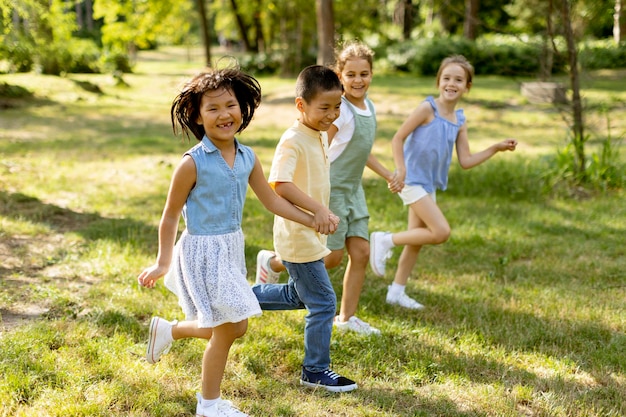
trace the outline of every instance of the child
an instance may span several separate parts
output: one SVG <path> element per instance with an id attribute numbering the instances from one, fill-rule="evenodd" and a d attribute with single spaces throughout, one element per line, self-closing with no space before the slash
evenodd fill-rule
<path id="1" fill-rule="evenodd" d="M 465 170 L 479 165 L 500 151 L 515 151 L 517 140 L 507 139 L 475 154 L 470 153 L 466 120 L 462 109 L 455 110 L 460 98 L 472 87 L 473 67 L 463 56 L 455 55 L 443 60 L 437 73 L 436 84 L 440 94 L 437 100 L 430 96 L 415 109 L 401 126 L 392 139 L 392 151 L 397 170 L 398 180 L 406 184 L 399 194 L 405 206 L 409 206 L 408 219 L 408 230 L 396 233 L 375 232 L 371 234 L 371 248 L 370 265 L 378 276 L 384 276 L 386 260 L 391 256 L 392 247 L 404 245 L 394 280 L 388 290 L 385 302 L 411 309 L 420 309 L 424 306 L 405 294 L 405 286 L 423 245 L 444 243 L 450 235 L 450 226 L 436 203 L 436 189 L 446 189 L 453 148 L 455 144 L 459 163 Z"/>
<path id="2" fill-rule="evenodd" d="M 246 333 L 248 317 L 261 314 L 260 306 L 246 279 L 243 233 L 241 229 L 242 213 L 248 184 L 269 211 L 306 225 L 315 226 L 313 216 L 300 210 L 273 192 L 266 180 L 259 160 L 250 148 L 239 143 L 235 135 L 247 127 L 261 101 L 261 90 L 257 80 L 235 68 L 211 69 L 194 77 L 172 103 L 171 116 L 174 133 L 179 125 L 185 137 L 191 132 L 200 143 L 188 150 L 174 172 L 159 227 L 159 248 L 156 263 L 138 275 L 139 285 L 153 289 L 157 280 L 167 273 L 166 285 L 179 296 L 179 303 L 186 316 L 186 321 L 170 322 L 155 316 L 151 321 L 146 355 L 149 363 L 155 363 L 170 347 L 173 340 L 192 337 L 209 339 L 202 361 L 202 393 L 197 395 L 196 416 L 246 416 L 220 397 L 220 387 L 230 347 L 234 341 Z M 187 227 L 174 247 L 181 212 Z M 322 222 L 326 229 L 331 229 L 328 219 Z M 325 209 L 320 214 L 329 216 Z"/>
<path id="3" fill-rule="evenodd" d="M 387 180 L 390 191 L 397 192 L 401 190 L 395 179 L 394 174 L 387 169 L 371 154 L 376 132 L 376 118 L 374 106 L 366 94 L 372 80 L 373 50 L 359 42 L 349 42 L 337 53 L 335 69 L 342 83 L 344 90 L 339 116 L 328 130 L 331 189 L 330 206 L 331 211 L 339 216 L 340 220 L 337 232 L 328 237 L 327 246 L 332 252 L 324 258 L 327 269 L 340 265 L 346 247 L 348 254 L 348 263 L 344 274 L 342 298 L 339 313 L 334 320 L 334 327 L 341 331 L 353 331 L 363 335 L 380 334 L 379 330 L 355 316 L 363 285 L 370 252 L 368 225 L 369 215 L 361 180 L 365 165 Z M 279 273 L 285 269 L 280 260 L 273 252 L 264 250 L 259 252 L 257 259 L 257 283 L 263 282 L 263 278 L 277 280 Z"/>
<path id="4" fill-rule="evenodd" d="M 336 307 L 336 297 L 323 260 L 330 252 L 326 247 L 326 238 L 310 229 L 290 221 L 275 216 L 273 232 L 274 247 L 282 259 L 289 274 L 288 284 L 256 285 L 252 287 L 263 310 L 308 309 L 305 319 L 304 342 L 305 353 L 300 382 L 305 387 L 320 387 L 332 392 L 344 392 L 356 389 L 357 385 L 354 381 L 338 375 L 330 370 L 330 342 Z M 301 116 L 282 136 L 277 146 L 270 171 L 269 181 L 277 193 L 295 205 L 325 219 L 329 217 L 328 205 L 330 193 L 327 131 L 338 116 L 341 103 L 342 87 L 338 77 L 331 69 L 317 65 L 303 69 L 297 78 L 295 105 Z"/>

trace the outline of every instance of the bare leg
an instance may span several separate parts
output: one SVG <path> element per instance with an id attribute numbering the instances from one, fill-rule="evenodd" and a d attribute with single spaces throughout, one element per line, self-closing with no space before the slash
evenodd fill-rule
<path id="1" fill-rule="evenodd" d="M 445 242 L 448 238 L 450 234 L 450 228 L 448 223 L 440 209 L 430 196 L 426 196 L 411 205 L 408 215 L 408 227 L 407 231 L 395 233 L 392 237 L 394 244 L 399 245 L 404 245 L 398 264 L 398 268 L 395 275 L 394 282 L 405 286 L 416 262 L 419 254 L 423 245 L 428 244 L 439 244 Z"/>
<path id="2" fill-rule="evenodd" d="M 270 259 L 270 265 L 271 269 L 275 272 L 282 272 L 286 270 L 286 268 L 282 263 L 281 259 L 277 255 Z"/>
<path id="3" fill-rule="evenodd" d="M 346 241 L 346 246 L 348 253 L 348 261 L 343 280 L 343 289 L 339 317 L 341 321 L 346 321 L 356 313 L 365 278 L 366 270 L 369 259 L 369 242 L 363 238 L 357 237 L 349 237 Z"/>
<path id="4" fill-rule="evenodd" d="M 197 321 L 182 321 L 178 323 L 172 327 L 172 336 L 174 340 L 177 340 L 187 338 L 199 338 L 203 339 L 210 340 L 213 333 L 213 328 L 198 328 Z"/>
<path id="5" fill-rule="evenodd" d="M 215 399 L 220 397 L 220 388 L 230 348 L 235 340 L 244 335 L 247 329 L 248 321 L 244 320 L 238 323 L 228 323 L 218 326 L 213 329 L 213 334 L 204 352 L 202 362 L 202 397 L 205 399 Z"/>

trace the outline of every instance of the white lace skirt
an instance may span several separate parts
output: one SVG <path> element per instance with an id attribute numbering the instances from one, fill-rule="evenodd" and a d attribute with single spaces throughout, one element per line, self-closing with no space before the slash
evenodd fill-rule
<path id="1" fill-rule="evenodd" d="M 198 327 L 211 328 L 229 322 L 235 323 L 261 314 L 261 308 L 246 278 L 243 231 L 220 235 L 191 235 L 184 231 L 176 245 L 170 269 L 165 278 L 165 286 L 178 296 L 178 300 L 187 320 L 198 320 Z"/>

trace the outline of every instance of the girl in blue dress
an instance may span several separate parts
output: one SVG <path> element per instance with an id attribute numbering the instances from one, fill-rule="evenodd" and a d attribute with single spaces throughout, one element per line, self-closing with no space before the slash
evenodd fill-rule
<path id="1" fill-rule="evenodd" d="M 155 363 L 170 347 L 174 340 L 191 337 L 208 339 L 202 362 L 202 392 L 197 395 L 196 416 L 247 416 L 228 401 L 220 399 L 220 387 L 230 348 L 234 341 L 245 334 L 249 317 L 261 314 L 261 308 L 247 281 L 244 251 L 244 237 L 241 229 L 242 215 L 248 184 L 267 209 L 273 213 L 315 228 L 313 218 L 276 194 L 269 186 L 259 160 L 251 148 L 240 143 L 234 136 L 247 127 L 261 101 L 261 89 L 256 79 L 233 67 L 220 69 L 211 69 L 194 77 L 174 100 L 170 111 L 174 133 L 180 129 L 188 139 L 190 131 L 199 143 L 186 152 L 174 172 L 159 226 L 159 247 L 156 262 L 138 275 L 139 285 L 153 289 L 158 279 L 166 275 L 166 286 L 176 294 L 185 316 L 185 321 L 168 321 L 157 316 L 151 319 L 146 357 L 148 362 Z M 175 246 L 180 215 L 184 217 L 186 228 Z"/>
<path id="2" fill-rule="evenodd" d="M 454 146 L 461 167 L 467 169 L 477 166 L 501 151 L 514 151 L 518 141 L 509 138 L 477 153 L 470 153 L 466 120 L 462 109 L 456 109 L 459 100 L 471 88 L 474 69 L 464 56 L 456 55 L 443 60 L 437 73 L 436 84 L 440 94 L 437 98 L 429 97 L 414 110 L 400 127 L 392 139 L 392 149 L 398 180 L 404 183 L 400 196 L 405 206 L 409 206 L 407 230 L 397 233 L 373 232 L 370 237 L 370 263 L 374 272 L 381 277 L 385 274 L 385 265 L 393 247 L 400 245 L 404 246 L 393 283 L 389 286 L 386 298 L 387 303 L 411 309 L 420 309 L 424 306 L 406 294 L 405 287 L 423 245 L 444 243 L 450 235 L 450 226 L 436 203 L 436 189 L 445 190 Z"/>

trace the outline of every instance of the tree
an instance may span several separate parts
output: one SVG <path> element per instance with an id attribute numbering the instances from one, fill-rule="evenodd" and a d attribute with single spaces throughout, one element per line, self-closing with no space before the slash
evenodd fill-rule
<path id="1" fill-rule="evenodd" d="M 196 0 L 201 29 L 203 45 L 204 45 L 205 58 L 205 62 L 208 67 L 212 66 L 211 65 L 211 38 L 207 18 L 206 10 L 204 0 Z"/>
<path id="2" fill-rule="evenodd" d="M 572 133 L 572 142 L 575 151 L 576 161 L 575 171 L 583 181 L 586 175 L 585 139 L 583 117 L 582 104 L 580 94 L 580 80 L 578 68 L 578 57 L 576 41 L 572 25 L 572 17 L 570 0 L 555 0 L 561 3 L 559 6 L 564 30 L 564 34 L 567 45 L 567 51 L 569 66 L 570 85 L 572 89 L 572 112 L 573 116 Z"/>
<path id="3" fill-rule="evenodd" d="M 619 43 L 626 40 L 626 0 L 615 0 L 614 15 L 613 36 L 616 43 Z"/>
<path id="4" fill-rule="evenodd" d="M 333 63 L 334 59 L 334 37 L 335 33 L 333 9 L 333 0 L 316 0 L 316 8 L 318 40 L 318 46 L 317 63 L 320 65 L 327 65 Z"/>
<path id="5" fill-rule="evenodd" d="M 133 54 L 139 48 L 147 48 L 157 44 L 159 38 L 168 40 L 175 43 L 185 37 L 191 26 L 189 17 L 192 13 L 193 3 L 188 1 L 163 0 L 130 1 L 108 0 L 99 0 L 94 3 L 94 19 L 103 19 L 102 34 L 101 39 L 106 50 L 111 54 Z"/>
<path id="6" fill-rule="evenodd" d="M 238 4 L 236 0 L 230 0 L 230 1 L 234 16 L 235 16 L 241 39 L 244 45 L 244 50 L 251 52 L 258 52 L 258 48 L 252 46 L 248 34 L 250 31 L 244 17 L 240 11 Z"/>
<path id="7" fill-rule="evenodd" d="M 414 7 L 411 0 L 398 0 L 395 7 L 393 18 L 394 23 L 399 24 L 402 28 L 402 40 L 408 40 L 411 38 L 411 34 L 414 27 L 414 22 L 415 18 Z"/>
<path id="8" fill-rule="evenodd" d="M 479 23 L 478 15 L 479 7 L 479 0 L 465 0 L 465 14 L 463 30 L 464 32 L 464 36 L 469 39 L 474 40 L 477 38 L 477 30 Z"/>

